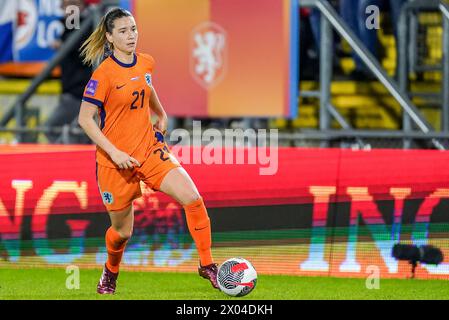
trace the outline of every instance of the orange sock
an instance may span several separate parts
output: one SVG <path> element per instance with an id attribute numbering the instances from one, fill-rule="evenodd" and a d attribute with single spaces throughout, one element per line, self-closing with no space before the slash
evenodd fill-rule
<path id="1" fill-rule="evenodd" d="M 186 218 L 188 227 L 191 235 L 196 245 L 200 258 L 201 266 L 206 266 L 213 263 L 213 259 L 211 253 L 211 242 L 212 244 L 211 235 L 210 220 L 205 206 L 202 198 L 199 199 L 188 205 L 184 206 L 186 214 Z"/>
<path id="2" fill-rule="evenodd" d="M 117 231 L 110 227 L 106 233 L 106 245 L 107 249 L 108 257 L 106 264 L 106 266 L 111 272 L 115 273 L 119 273 L 119 267 L 126 244 L 128 240 L 121 237 Z"/>

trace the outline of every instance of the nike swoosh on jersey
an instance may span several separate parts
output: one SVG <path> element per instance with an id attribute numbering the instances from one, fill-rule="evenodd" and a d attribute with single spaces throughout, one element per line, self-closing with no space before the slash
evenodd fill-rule
<path id="1" fill-rule="evenodd" d="M 120 89 L 124 87 L 125 86 L 127 85 L 125 84 L 121 86 L 118 86 L 117 84 L 116 89 Z"/>
<path id="2" fill-rule="evenodd" d="M 199 231 L 207 228 L 209 226 L 204 227 L 199 229 L 195 227 L 195 231 Z"/>

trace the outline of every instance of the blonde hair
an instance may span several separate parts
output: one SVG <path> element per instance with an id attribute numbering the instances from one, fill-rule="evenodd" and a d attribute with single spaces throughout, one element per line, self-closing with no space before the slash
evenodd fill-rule
<path id="1" fill-rule="evenodd" d="M 114 27 L 114 21 L 119 18 L 133 16 L 130 12 L 121 8 L 114 8 L 105 15 L 102 18 L 93 33 L 89 37 L 82 45 L 80 49 L 83 58 L 83 62 L 88 65 L 92 66 L 97 63 L 100 63 L 105 57 L 109 55 L 113 48 L 113 45 L 108 42 L 106 35 L 106 33 L 112 34 Z"/>

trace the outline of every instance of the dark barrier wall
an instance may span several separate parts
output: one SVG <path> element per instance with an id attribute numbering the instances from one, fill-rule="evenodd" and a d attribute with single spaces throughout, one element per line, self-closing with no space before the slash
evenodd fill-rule
<path id="1" fill-rule="evenodd" d="M 409 263 L 391 258 L 391 247 L 396 243 L 430 244 L 441 248 L 446 259 L 439 266 L 421 265 L 417 268 L 417 278 L 449 278 L 449 153 L 437 151 L 412 151 L 390 150 L 354 151 L 349 150 L 282 148 L 268 152 L 270 161 L 258 156 L 254 164 L 204 164 L 205 149 L 182 148 L 173 150 L 195 181 L 209 209 L 213 231 L 214 255 L 218 263 L 232 256 L 241 256 L 251 260 L 260 273 L 347 276 L 365 277 L 375 268 L 385 277 L 406 277 L 410 270 Z M 95 178 L 95 156 L 93 147 L 1 146 L 0 151 L 0 265 L 75 265 L 100 268 L 105 261 L 104 234 L 109 225 L 109 219 L 102 204 Z M 135 230 L 124 256 L 124 268 L 169 271 L 194 271 L 198 260 L 195 248 L 186 227 L 183 209 L 171 199 L 142 186 L 144 196 L 135 202 L 136 209 Z M 243 158 L 246 163 L 253 150 L 246 150 Z M 238 149 L 233 151 L 233 160 L 238 159 Z"/>

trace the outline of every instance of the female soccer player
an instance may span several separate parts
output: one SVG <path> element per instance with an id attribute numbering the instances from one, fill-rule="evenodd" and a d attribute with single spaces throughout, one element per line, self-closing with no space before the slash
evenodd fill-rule
<path id="1" fill-rule="evenodd" d="M 159 100 L 152 82 L 152 76 L 154 61 L 151 56 L 136 52 L 138 34 L 135 20 L 130 12 L 116 7 L 104 16 L 94 32 L 86 41 L 81 48 L 85 62 L 91 65 L 109 55 L 99 66 L 93 74 L 85 89 L 79 116 L 79 124 L 97 146 L 96 156 L 97 164 L 97 181 L 104 204 L 109 214 L 112 226 L 106 232 L 106 244 L 108 256 L 96 291 L 101 294 L 114 294 L 120 263 L 126 245 L 132 234 L 134 217 L 133 200 L 141 196 L 140 180 L 151 188 L 165 193 L 172 197 L 184 207 L 189 230 L 198 250 L 200 261 L 198 269 L 199 275 L 209 280 L 214 288 L 218 288 L 217 281 L 217 266 L 213 261 L 211 253 L 211 234 L 210 221 L 203 201 L 194 183 L 169 150 L 163 138 L 167 127 L 167 115 Z M 154 126 L 151 121 L 150 108 L 159 119 Z M 95 123 L 94 116 L 98 112 L 99 124 Z"/>

